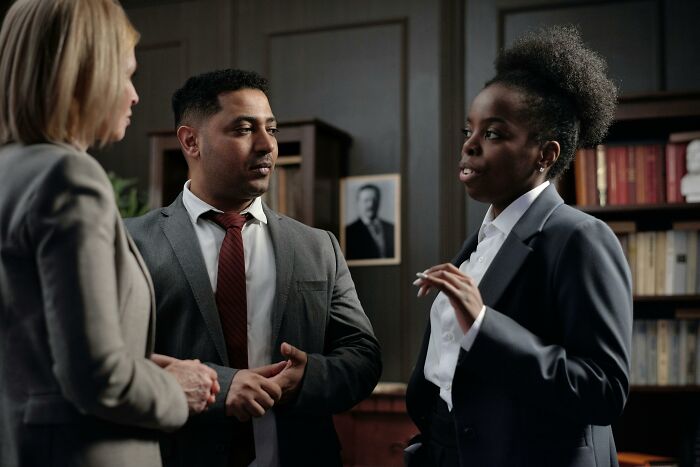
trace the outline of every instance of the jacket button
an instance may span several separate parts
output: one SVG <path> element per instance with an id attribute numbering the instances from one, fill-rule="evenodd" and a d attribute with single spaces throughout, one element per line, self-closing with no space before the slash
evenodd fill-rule
<path id="1" fill-rule="evenodd" d="M 473 427 L 466 426 L 468 427 L 463 428 L 462 432 L 465 439 L 472 439 L 475 437 L 476 433 Z"/>

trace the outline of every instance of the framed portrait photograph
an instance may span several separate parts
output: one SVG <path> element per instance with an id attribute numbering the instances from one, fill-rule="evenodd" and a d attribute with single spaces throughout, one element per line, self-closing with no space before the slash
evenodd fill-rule
<path id="1" fill-rule="evenodd" d="M 341 179 L 340 196 L 340 244 L 349 266 L 395 265 L 400 263 L 400 177 L 398 173 L 366 176 L 352 176 Z"/>

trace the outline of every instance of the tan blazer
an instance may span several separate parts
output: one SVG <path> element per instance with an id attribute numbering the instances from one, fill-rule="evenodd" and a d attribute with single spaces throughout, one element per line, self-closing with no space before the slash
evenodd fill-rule
<path id="1" fill-rule="evenodd" d="M 185 397 L 176 380 L 147 359 L 154 342 L 154 306 L 151 280 L 140 256 L 119 217 L 111 186 L 101 166 L 90 156 L 69 146 L 46 144 L 26 146 L 13 144 L 0 147 L 0 463 L 3 467 L 26 466 L 159 466 L 161 462 L 154 429 L 173 430 L 185 423 L 188 411 Z"/>

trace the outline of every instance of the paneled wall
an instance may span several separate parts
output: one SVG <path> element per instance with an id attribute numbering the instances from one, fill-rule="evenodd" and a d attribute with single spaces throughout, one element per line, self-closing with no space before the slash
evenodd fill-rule
<path id="1" fill-rule="evenodd" d="M 397 266 L 352 267 L 351 271 L 361 300 L 382 344 L 385 368 L 382 380 L 388 381 L 406 380 L 419 345 L 429 302 L 416 300 L 411 283 L 415 273 L 439 261 L 439 238 L 440 122 L 439 93 L 440 11 L 438 3 L 422 1 L 351 1 L 306 0 L 284 1 L 263 0 L 256 2 L 236 2 L 234 17 L 236 61 L 240 67 L 259 70 L 271 79 L 273 109 L 280 121 L 317 117 L 348 132 L 353 139 L 347 175 L 399 173 L 402 179 L 402 263 Z"/>
<path id="2" fill-rule="evenodd" d="M 92 151 L 104 166 L 122 176 L 138 179 L 140 188 L 147 194 L 149 172 L 148 155 L 148 132 L 166 130 L 173 128 L 173 120 L 170 102 L 171 95 L 190 75 L 230 65 L 231 49 L 230 2 L 226 0 L 196 0 L 186 1 L 132 0 L 122 2 L 132 22 L 141 35 L 136 51 L 138 67 L 133 78 L 141 102 L 134 108 L 132 122 L 123 141 L 100 151 Z"/>

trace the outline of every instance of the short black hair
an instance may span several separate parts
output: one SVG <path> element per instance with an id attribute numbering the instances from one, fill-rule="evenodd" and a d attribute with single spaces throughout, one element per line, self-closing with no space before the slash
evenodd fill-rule
<path id="1" fill-rule="evenodd" d="M 577 148 L 594 146 L 602 141 L 613 119 L 617 100 L 617 87 L 607 75 L 607 64 L 599 54 L 585 46 L 577 29 L 572 26 L 553 26 L 526 34 L 510 47 L 500 52 L 495 62 L 497 74 L 485 86 L 497 83 L 512 86 L 524 93 L 526 118 L 532 126 L 533 137 L 539 142 L 558 141 L 561 149 L 559 157 L 548 173 L 548 178 L 553 178 L 565 171 L 574 157 Z"/>
<path id="2" fill-rule="evenodd" d="M 182 87 L 175 92 L 172 97 L 172 105 L 176 129 L 184 121 L 189 122 L 194 119 L 206 118 L 216 113 L 221 109 L 218 98 L 221 93 L 236 91 L 242 89 L 257 89 L 268 95 L 269 89 L 267 80 L 255 72 L 236 69 L 223 69 L 197 75 L 189 78 Z"/>
<path id="3" fill-rule="evenodd" d="M 381 199 L 381 191 L 379 187 L 375 184 L 371 183 L 367 183 L 363 185 L 357 190 L 357 197 L 359 197 L 360 193 L 365 190 L 372 190 L 376 193 L 377 200 L 378 203 Z"/>

